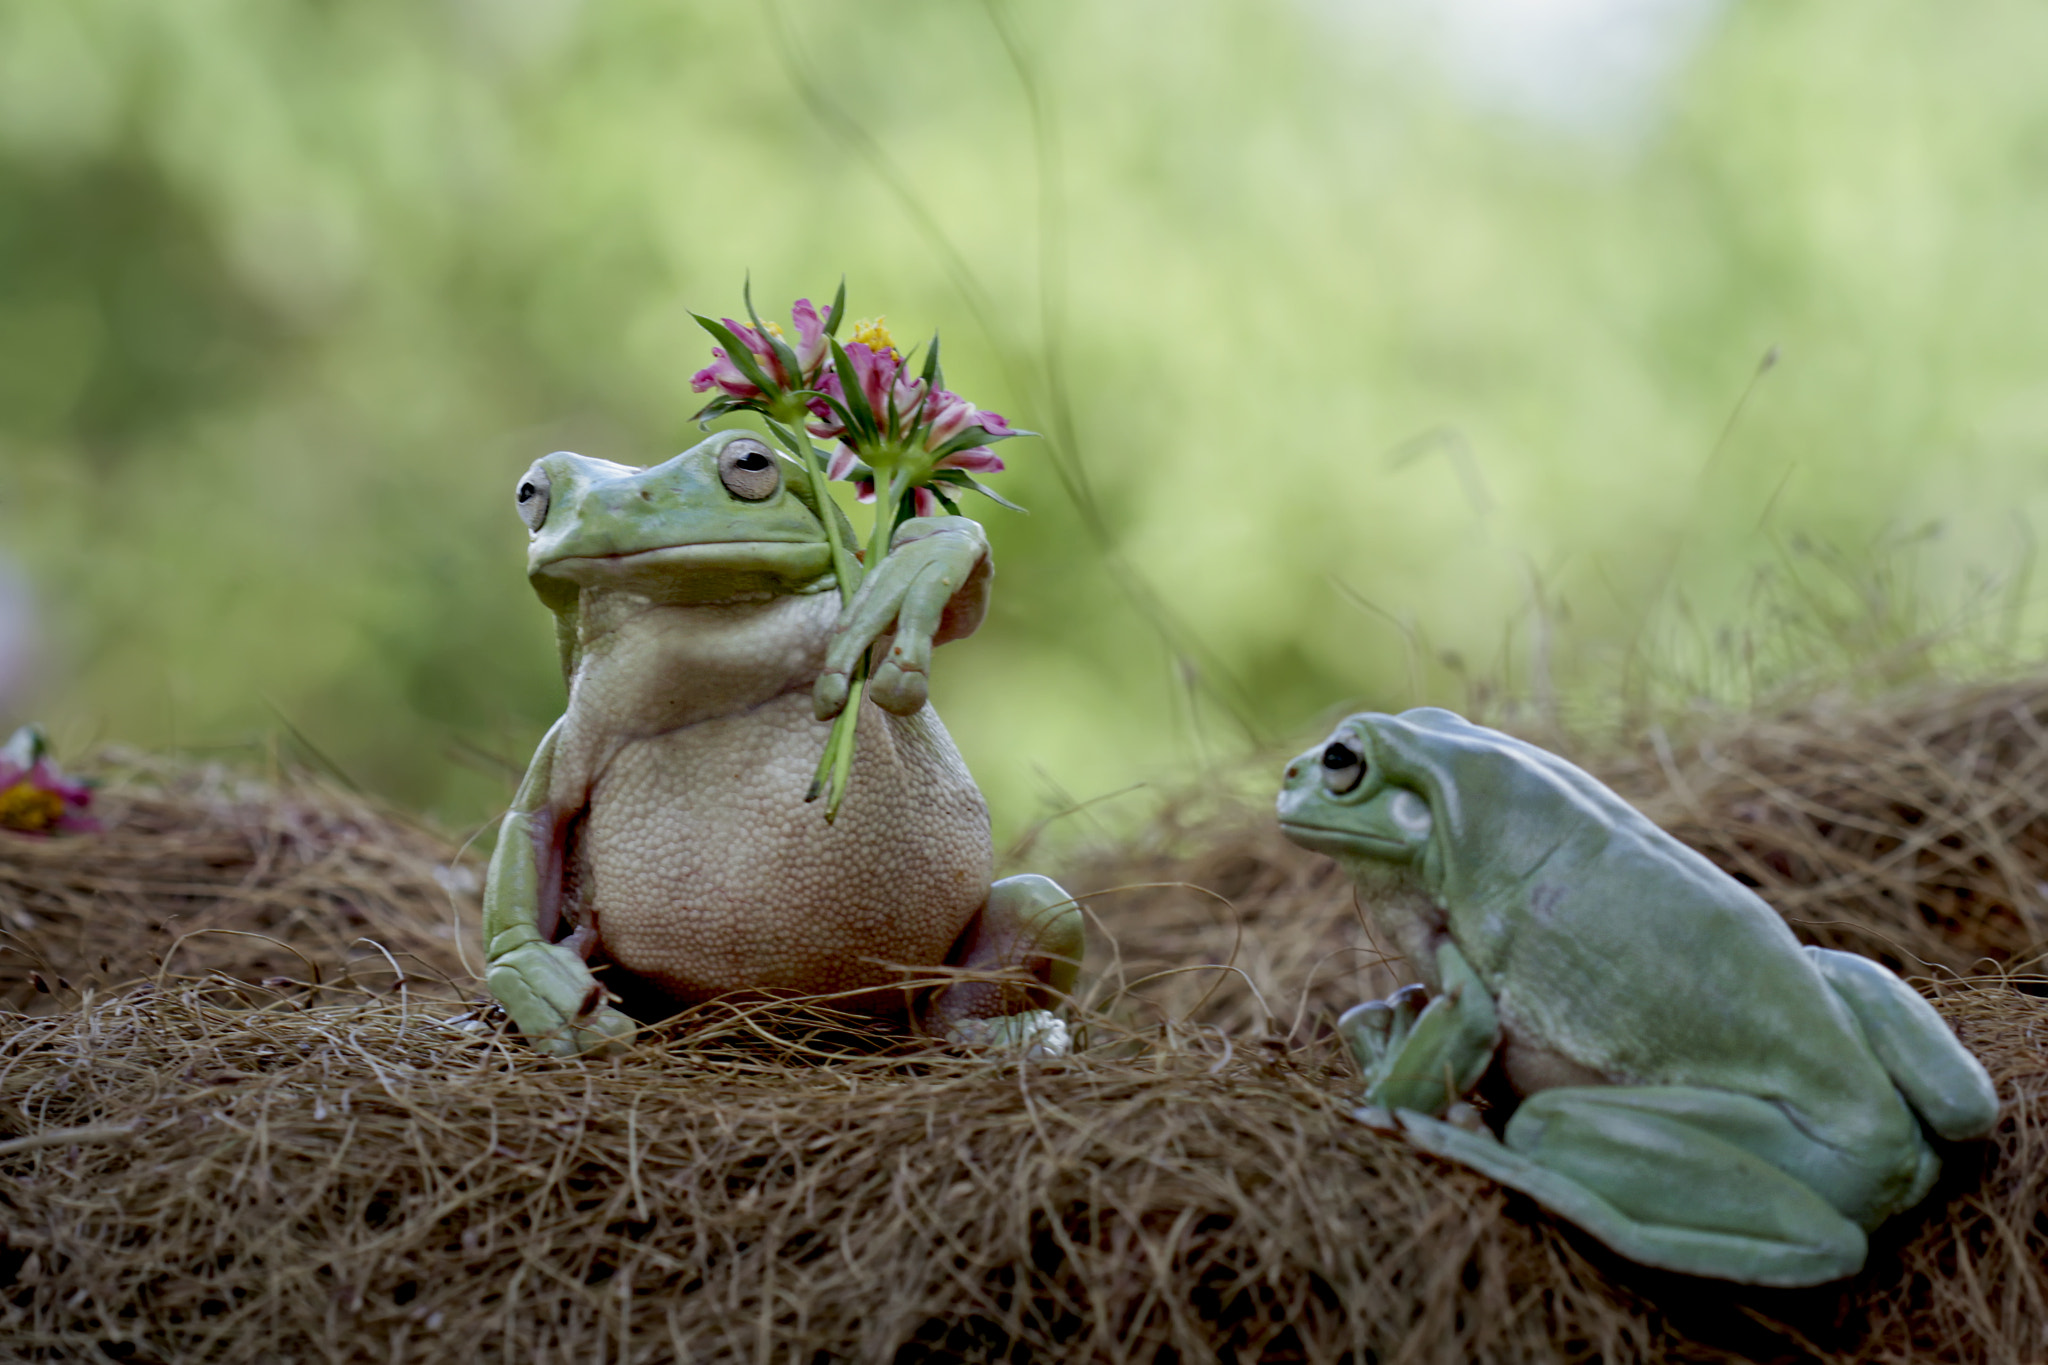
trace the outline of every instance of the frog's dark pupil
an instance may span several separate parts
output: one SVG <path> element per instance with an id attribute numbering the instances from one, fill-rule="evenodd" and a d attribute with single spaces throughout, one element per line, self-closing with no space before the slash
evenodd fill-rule
<path id="1" fill-rule="evenodd" d="M 517 500 L 522 503 L 530 500 L 535 494 L 536 490 L 533 484 L 527 482 L 520 485 L 517 494 Z"/>
<path id="2" fill-rule="evenodd" d="M 1360 760 L 1357 753 L 1341 743 L 1331 742 L 1323 752 L 1321 759 L 1322 764 L 1326 769 L 1335 770 L 1346 768 L 1356 765 Z"/>
<path id="3" fill-rule="evenodd" d="M 758 451 L 747 451 L 737 462 L 738 467 L 752 471 L 765 468 L 768 464 L 768 459 L 764 454 Z"/>

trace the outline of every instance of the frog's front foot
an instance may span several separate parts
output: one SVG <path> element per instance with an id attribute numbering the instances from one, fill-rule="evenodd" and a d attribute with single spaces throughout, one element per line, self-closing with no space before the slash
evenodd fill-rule
<path id="1" fill-rule="evenodd" d="M 1035 1058 L 1063 1057 L 1071 1051 L 1071 1035 L 1067 1025 L 1049 1010 L 1039 1009 L 985 1019 L 963 1019 L 949 1026 L 945 1036 L 947 1043 L 956 1047 Z"/>
<path id="2" fill-rule="evenodd" d="M 526 929 L 527 938 L 507 944 L 494 943 L 487 981 L 489 990 L 536 1048 L 557 1056 L 602 1056 L 624 1052 L 638 1024 L 610 1005 L 603 987 L 595 980 L 579 953 L 567 945 L 543 943 L 535 932 Z M 501 940 L 518 931 L 508 931 Z"/>
<path id="3" fill-rule="evenodd" d="M 873 645 L 887 637 L 887 647 L 875 665 L 868 692 L 877 705 L 900 716 L 914 713 L 927 702 L 932 647 L 971 634 L 985 614 L 990 573 L 986 537 L 970 517 L 917 517 L 896 531 L 889 555 L 873 567 L 842 614 L 812 694 L 817 719 L 832 720 L 846 705 L 855 668 Z"/>
<path id="4" fill-rule="evenodd" d="M 1427 1003 L 1427 992 L 1419 985 L 1408 985 L 1384 1000 L 1367 1001 L 1346 1011 L 1337 1022 L 1337 1029 L 1364 1075 L 1369 1093 L 1383 1080 L 1394 1058 L 1399 1054 Z"/>

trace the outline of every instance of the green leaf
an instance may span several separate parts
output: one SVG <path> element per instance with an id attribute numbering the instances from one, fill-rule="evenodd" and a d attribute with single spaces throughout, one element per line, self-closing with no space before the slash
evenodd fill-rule
<path id="1" fill-rule="evenodd" d="M 977 425 L 965 428 L 949 440 L 934 453 L 934 460 L 940 460 L 960 451 L 990 444 L 1010 437 L 1029 433 L 1014 432 L 999 436 L 988 433 L 984 428 Z"/>
<path id="2" fill-rule="evenodd" d="M 740 399 L 729 394 L 721 392 L 696 412 L 690 420 L 697 422 L 700 427 L 707 426 L 710 421 L 734 411 L 761 411 L 752 401 Z"/>
<path id="3" fill-rule="evenodd" d="M 751 351 L 727 328 L 720 322 L 692 312 L 691 316 L 720 343 L 729 359 L 747 381 L 771 397 L 781 394 L 782 389 L 760 367 Z"/>
<path id="4" fill-rule="evenodd" d="M 943 376 L 939 361 L 940 351 L 939 333 L 935 330 L 921 375 L 930 390 L 943 389 Z"/>
<path id="5" fill-rule="evenodd" d="M 835 337 L 838 329 L 844 317 L 846 289 L 843 275 L 834 299 L 826 316 L 824 330 L 827 337 Z"/>
<path id="6" fill-rule="evenodd" d="M 818 394 L 823 402 L 832 410 L 840 425 L 850 434 L 858 429 L 848 407 L 834 396 L 827 394 Z"/>
<path id="7" fill-rule="evenodd" d="M 807 449 L 816 455 L 816 447 L 809 444 L 807 435 L 795 432 L 774 417 L 763 413 L 763 420 L 770 430 L 801 463 L 805 461 L 805 453 Z M 809 467 L 806 462 L 805 467 L 807 471 Z"/>
<path id="8" fill-rule="evenodd" d="M 793 351 L 786 342 L 777 336 L 759 316 L 751 299 L 750 273 L 743 285 L 743 302 L 756 333 L 768 346 L 777 359 L 783 374 L 790 377 L 792 383 L 800 382 L 801 374 Z"/>
<path id="9" fill-rule="evenodd" d="M 928 485 L 933 495 L 950 515 L 962 515 L 958 504 L 942 489 L 935 485 Z"/>
<path id="10" fill-rule="evenodd" d="M 858 374 L 848 354 L 835 337 L 830 342 L 834 365 L 842 386 L 846 413 L 852 420 L 847 423 L 848 430 L 858 438 L 854 444 L 875 443 L 879 435 L 876 418 L 860 385 Z"/>
<path id="11" fill-rule="evenodd" d="M 970 475 L 967 471 L 956 469 L 943 469 L 935 472 L 932 483 L 940 482 L 959 487 L 969 488 L 1008 509 L 1028 515 L 1028 509 L 1012 502 Z"/>

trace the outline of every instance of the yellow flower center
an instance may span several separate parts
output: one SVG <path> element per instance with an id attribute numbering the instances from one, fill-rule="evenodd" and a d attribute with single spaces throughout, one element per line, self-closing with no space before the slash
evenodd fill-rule
<path id="1" fill-rule="evenodd" d="M 779 339 L 784 336 L 783 331 L 776 322 L 770 320 L 763 323 L 768 333 Z"/>
<path id="2" fill-rule="evenodd" d="M 0 792 L 0 827 L 32 832 L 42 832 L 54 826 L 64 813 L 64 803 L 60 796 L 23 780 Z"/>
<path id="3" fill-rule="evenodd" d="M 894 350 L 896 345 L 886 326 L 886 316 L 878 316 L 871 319 L 857 320 L 854 326 L 853 341 L 869 346 L 873 351 Z"/>

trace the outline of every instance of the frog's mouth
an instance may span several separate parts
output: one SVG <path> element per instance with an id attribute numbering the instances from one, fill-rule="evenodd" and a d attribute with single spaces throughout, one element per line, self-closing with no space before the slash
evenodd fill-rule
<path id="1" fill-rule="evenodd" d="M 1391 838 L 1363 833 L 1354 828 L 1337 828 L 1306 823 L 1282 818 L 1278 822 L 1284 835 L 1299 845 L 1330 856 L 1363 854 L 1391 861 L 1403 860 L 1413 852 L 1412 844 Z"/>
<path id="2" fill-rule="evenodd" d="M 565 581 L 581 589 L 629 591 L 670 602 L 709 602 L 768 593 L 787 593 L 801 589 L 831 573 L 830 548 L 821 541 L 738 540 L 658 547 L 617 553 L 567 556 L 534 566 L 529 573 L 538 587 L 544 580 Z"/>

